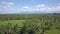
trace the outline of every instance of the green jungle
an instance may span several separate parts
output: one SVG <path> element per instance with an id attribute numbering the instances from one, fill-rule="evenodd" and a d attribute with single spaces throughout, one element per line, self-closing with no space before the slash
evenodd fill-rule
<path id="1" fill-rule="evenodd" d="M 3 15 L 5 14 L 0 14 L 0 34 L 60 34 L 60 14 L 9 14 L 7 15 L 8 14 Z"/>

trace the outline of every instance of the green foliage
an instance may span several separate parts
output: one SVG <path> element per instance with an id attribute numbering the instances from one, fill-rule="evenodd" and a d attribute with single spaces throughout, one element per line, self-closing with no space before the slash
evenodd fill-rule
<path id="1" fill-rule="evenodd" d="M 29 15 L 25 14 L 27 15 L 22 14 L 24 15 L 0 15 L 0 34 L 60 34 L 59 30 L 60 28 L 60 15 L 44 15 L 40 14 L 42 15 L 38 14 L 30 14 L 32 15 L 28 14 Z"/>

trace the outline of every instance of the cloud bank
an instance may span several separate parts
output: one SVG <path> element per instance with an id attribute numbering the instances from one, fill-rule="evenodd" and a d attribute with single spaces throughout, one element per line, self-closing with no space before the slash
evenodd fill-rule
<path id="1" fill-rule="evenodd" d="M 34 12 L 38 12 L 36 11 L 41 12 L 52 13 L 56 12 L 59 13 L 60 11 L 60 6 L 51 7 L 47 6 L 44 4 L 39 4 L 41 5 L 37 5 L 33 8 L 27 6 L 23 7 L 23 10 L 21 11 L 25 11 L 32 12 L 30 11 Z"/>
<path id="2" fill-rule="evenodd" d="M 15 4 L 12 2 L 8 2 L 2 1 L 1 4 L 5 7 L 10 7 Z"/>
<path id="3" fill-rule="evenodd" d="M 0 3 L 3 7 L 4 8 L 0 8 L 0 14 L 9 13 L 25 13 L 23 12 L 28 13 L 60 13 L 60 8 L 60 3 L 58 3 L 59 5 L 57 6 L 50 7 L 44 4 L 40 4 L 36 5 L 33 7 L 27 6 L 23 6 L 20 8 L 15 8 L 11 7 L 15 4 L 12 2 L 7 2 L 3 1 Z"/>

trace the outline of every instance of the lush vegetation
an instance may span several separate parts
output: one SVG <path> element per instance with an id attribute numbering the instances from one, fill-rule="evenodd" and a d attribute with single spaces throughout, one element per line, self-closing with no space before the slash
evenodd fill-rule
<path id="1" fill-rule="evenodd" d="M 22 14 L 20 15 L 19 13 L 18 15 L 16 14 L 13 15 L 11 14 L 7 15 L 0 15 L 0 34 L 60 34 L 60 15 L 53 14 L 55 15 L 51 14 L 47 15 L 48 14 L 42 15 L 44 14 L 24 14 L 26 15 Z"/>

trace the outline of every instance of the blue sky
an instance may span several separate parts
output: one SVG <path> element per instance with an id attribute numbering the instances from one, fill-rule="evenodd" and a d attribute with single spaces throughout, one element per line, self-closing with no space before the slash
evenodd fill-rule
<path id="1" fill-rule="evenodd" d="M 35 12 L 42 13 L 40 12 L 44 13 L 42 12 L 47 13 L 52 13 L 57 12 L 55 13 L 60 13 L 60 0 L 0 0 L 0 14 L 7 14 L 11 13 L 9 14 L 14 13 L 35 13 L 33 12 L 37 13 Z"/>

